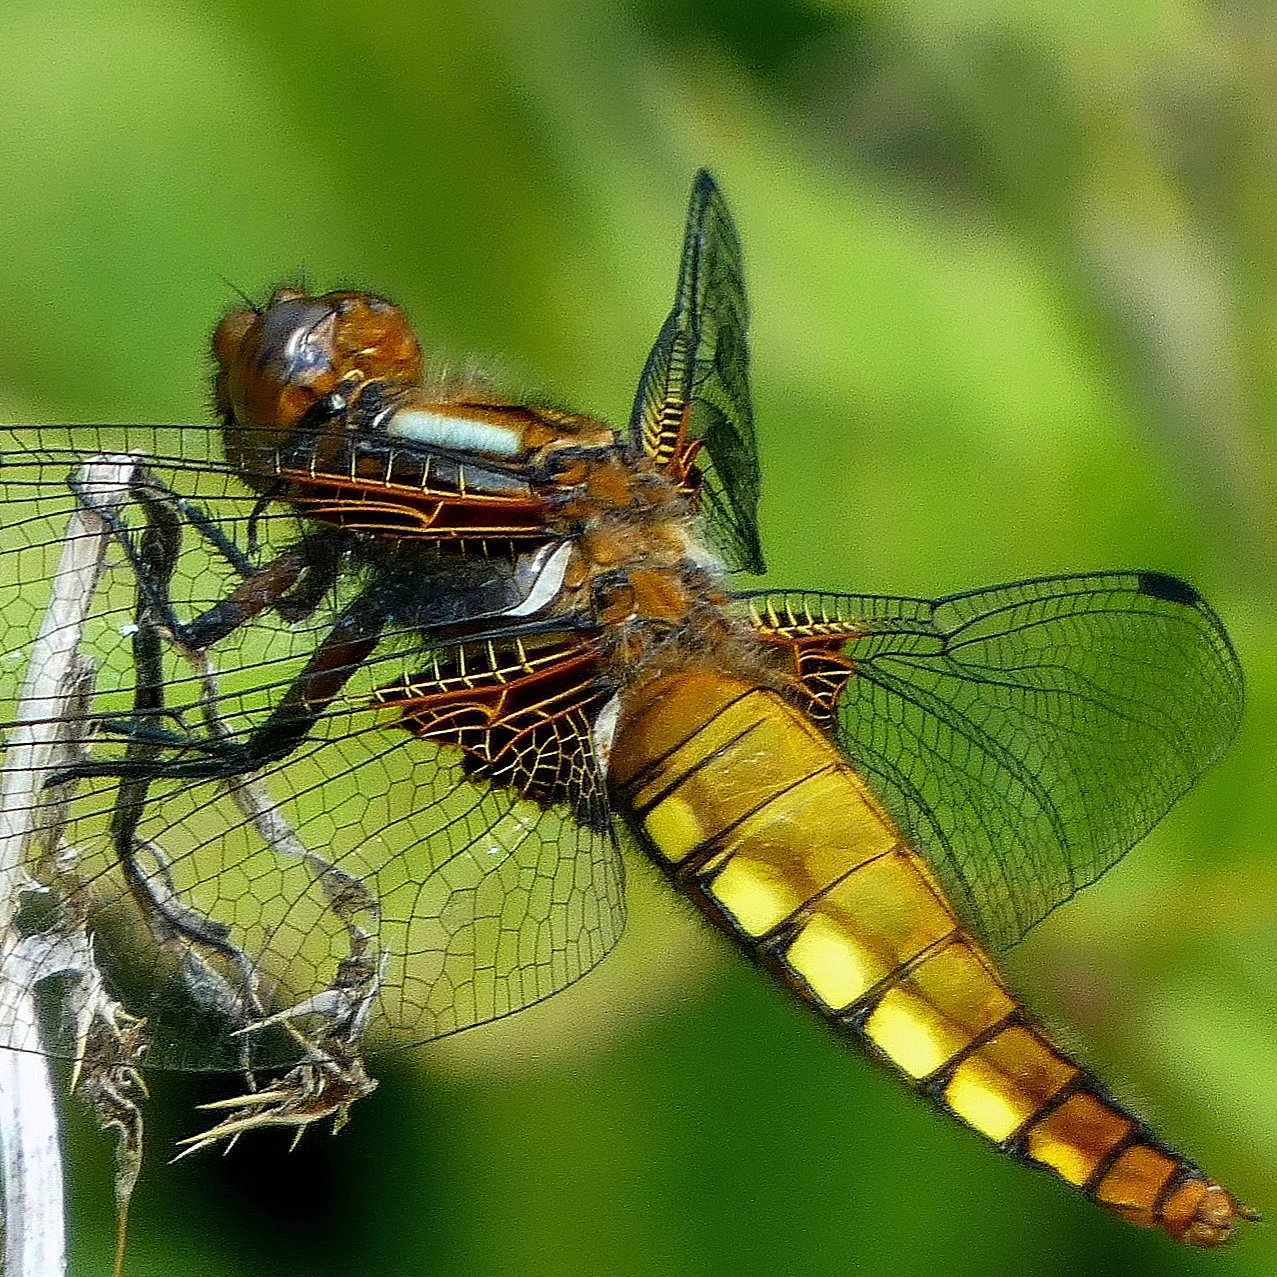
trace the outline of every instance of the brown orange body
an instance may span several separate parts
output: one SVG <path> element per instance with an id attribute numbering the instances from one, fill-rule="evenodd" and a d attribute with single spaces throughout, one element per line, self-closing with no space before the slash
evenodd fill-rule
<path id="1" fill-rule="evenodd" d="M 918 848 L 911 847 L 829 733 L 854 665 L 841 655 L 846 629 L 787 635 L 733 617 L 718 572 L 693 536 L 696 450 L 671 411 L 657 417 L 659 442 L 642 456 L 623 450 L 606 424 L 582 416 L 503 401 L 474 383 L 428 387 L 420 349 L 399 308 L 369 295 L 334 293 L 312 298 L 285 290 L 263 311 L 231 314 L 216 332 L 217 392 L 231 459 L 259 476 L 278 476 L 299 512 L 329 525 L 398 538 L 572 542 L 556 608 L 597 619 L 598 640 L 472 652 L 462 678 L 436 666 L 377 693 L 414 734 L 460 747 L 475 773 L 548 803 L 580 798 L 593 729 L 607 697 L 621 689 L 607 783 L 655 860 L 710 918 L 839 1031 L 853 1037 L 946 1111 L 1017 1158 L 1049 1172 L 1123 1217 L 1197 1247 L 1221 1244 L 1250 1212 L 1184 1158 L 1172 1152 L 1043 1031 L 1007 987 L 981 942 L 965 928 Z M 526 462 L 551 478 L 536 488 L 506 462 Z"/>
<path id="2" fill-rule="evenodd" d="M 1134 1224 L 1161 1228 L 1178 1241 L 1203 1247 L 1221 1244 L 1249 1211 L 1183 1157 L 1166 1149 L 1138 1118 L 1117 1104 L 1089 1073 L 1054 1044 L 1008 989 L 981 943 L 964 928 L 923 858 L 909 846 L 854 768 L 822 732 L 776 692 L 705 668 L 692 668 L 641 684 L 625 698 L 611 761 L 610 780 L 657 864 L 723 929 L 838 1030 L 855 1038 L 943 1109 L 1021 1160 L 1044 1169 Z"/>

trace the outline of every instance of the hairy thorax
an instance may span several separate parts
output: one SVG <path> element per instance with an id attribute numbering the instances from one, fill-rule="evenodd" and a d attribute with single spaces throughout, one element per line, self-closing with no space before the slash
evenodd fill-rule
<path id="1" fill-rule="evenodd" d="M 644 457 L 619 447 L 599 458 L 582 458 L 559 478 L 570 485 L 571 495 L 557 511 L 557 524 L 574 541 L 559 602 L 563 611 L 593 615 L 608 637 L 602 654 L 610 677 L 621 687 L 632 685 L 641 671 L 644 679 L 705 661 L 772 686 L 779 678 L 764 646 L 729 611 L 724 569 L 718 558 L 696 537 L 696 501 Z"/>

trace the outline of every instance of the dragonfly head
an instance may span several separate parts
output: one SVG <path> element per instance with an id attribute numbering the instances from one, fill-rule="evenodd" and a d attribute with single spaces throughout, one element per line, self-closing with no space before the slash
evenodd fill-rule
<path id="1" fill-rule="evenodd" d="M 403 310 L 372 293 L 338 291 L 314 296 L 292 288 L 282 288 L 260 309 L 238 309 L 225 316 L 214 332 L 212 347 L 217 363 L 215 390 L 217 407 L 229 434 L 235 432 L 240 447 L 277 445 L 315 405 L 339 391 L 353 395 L 368 381 L 406 385 L 419 382 L 423 369 L 422 350 Z"/>

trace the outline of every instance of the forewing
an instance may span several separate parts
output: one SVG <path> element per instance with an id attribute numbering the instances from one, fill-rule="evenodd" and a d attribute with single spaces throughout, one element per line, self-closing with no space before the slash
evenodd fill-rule
<path id="1" fill-rule="evenodd" d="M 903 830 L 934 863 L 957 904 L 995 946 L 1010 946 L 1058 905 L 1113 866 L 1221 754 L 1238 729 L 1244 686 L 1234 650 L 1219 619 L 1195 591 L 1182 581 L 1156 573 L 1111 573 L 1030 580 L 936 600 L 776 591 L 749 596 L 749 606 L 765 635 L 844 635 L 839 651 L 854 667 L 838 703 L 835 734 L 846 752 L 874 781 Z"/>
<path id="2" fill-rule="evenodd" d="M 87 456 L 113 451 L 147 459 L 148 470 L 161 477 L 171 469 L 181 474 L 190 495 L 210 493 L 216 501 L 229 481 L 241 501 L 247 487 L 267 501 L 287 495 L 290 512 L 301 512 L 315 522 L 354 531 L 438 542 L 482 538 L 525 542 L 544 540 L 546 509 L 526 466 L 394 437 L 323 407 L 289 432 L 199 424 L 167 425 L 84 425 L 0 426 L 0 459 L 16 492 L 25 481 L 23 469 L 34 465 L 75 467 Z"/>
<path id="3" fill-rule="evenodd" d="M 760 476 L 749 379 L 747 335 L 749 316 L 743 278 L 740 241 L 722 195 L 711 175 L 702 169 L 693 182 L 675 302 L 644 367 L 631 415 L 630 435 L 658 463 L 683 481 L 691 470 L 710 537 L 729 567 L 761 573 L 764 567 L 757 522 Z"/>
<path id="4" fill-rule="evenodd" d="M 112 992 L 129 1011 L 146 1017 L 149 1065 L 187 1069 L 278 1066 L 298 1059 L 299 1043 L 280 1030 L 229 1037 L 236 1025 L 349 984 L 363 966 L 380 970 L 368 1045 L 398 1044 L 433 1038 L 512 1013 L 570 984 L 612 949 L 624 924 L 621 866 L 606 811 L 581 824 L 563 807 L 545 807 L 469 777 L 460 752 L 413 736 L 399 711 L 378 702 L 377 690 L 420 669 L 423 649 L 417 633 L 389 634 L 321 715 L 302 745 L 245 784 L 229 781 L 151 781 L 141 797 L 133 864 L 122 865 L 111 827 L 119 822 L 121 786 L 113 779 L 81 779 L 67 802 L 56 787 L 40 787 L 18 815 L 32 828 L 23 869 L 33 882 L 56 878 L 86 922 Z M 93 457 L 144 443 L 137 434 L 0 434 L 0 739 L 12 739 L 28 676 L 32 641 L 48 614 L 52 586 L 79 506 L 66 481 Z M 343 579 L 312 617 L 289 626 L 267 611 L 214 646 L 206 669 L 163 644 L 164 713 L 149 720 L 193 740 L 245 740 L 296 676 L 362 582 Z M 85 720 L 67 723 L 67 705 L 48 700 L 30 728 L 38 740 L 65 736 L 92 760 L 129 749 L 112 731 L 88 731 L 89 720 L 122 722 L 135 710 L 137 599 L 136 574 L 114 540 L 79 637 L 95 681 Z M 290 511 L 247 490 L 197 434 L 175 431 L 149 456 L 148 472 L 200 506 L 220 536 L 244 545 L 252 522 L 260 562 L 295 540 L 300 527 Z M 173 582 L 174 601 L 183 617 L 224 597 L 240 578 L 203 537 L 186 528 Z M 44 892 L 28 892 L 18 921 L 28 933 L 53 926 Z M 76 1048 L 71 1025 L 51 1025 L 43 1048 L 67 1054 Z M 126 500 L 118 514 L 137 544 L 138 508 Z M 260 1006 L 244 1005 L 250 984 Z"/>

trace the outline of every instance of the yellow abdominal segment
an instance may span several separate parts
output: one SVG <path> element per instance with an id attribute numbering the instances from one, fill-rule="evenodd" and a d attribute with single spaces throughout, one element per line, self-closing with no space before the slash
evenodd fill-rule
<path id="1" fill-rule="evenodd" d="M 1210 1246 L 1224 1239 L 1241 1207 L 1187 1162 L 1164 1150 L 1138 1120 L 1118 1107 L 1089 1075 L 1054 1047 L 1006 988 L 987 953 L 963 927 L 924 860 L 907 843 L 851 763 L 817 727 L 774 692 L 706 670 L 667 676 L 639 688 L 626 703 L 610 761 L 610 778 L 652 853 L 673 881 L 822 1015 L 859 1039 L 950 1114 L 1020 1158 L 1048 1171 L 1136 1223 L 1164 1228 L 1179 1240 Z"/>

